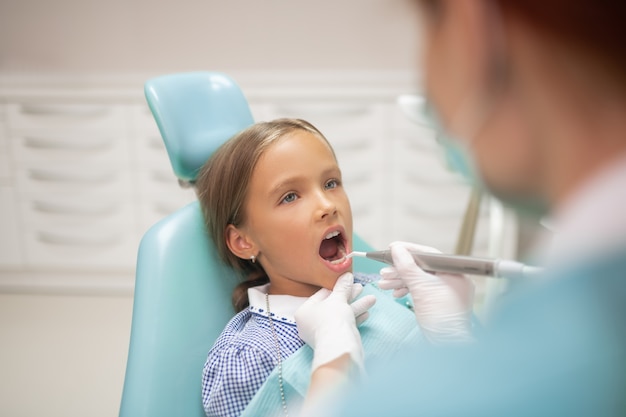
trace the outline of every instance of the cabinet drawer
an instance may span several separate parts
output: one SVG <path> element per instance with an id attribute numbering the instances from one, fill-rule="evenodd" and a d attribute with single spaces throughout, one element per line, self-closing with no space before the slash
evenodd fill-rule
<path id="1" fill-rule="evenodd" d="M 118 105 L 83 103 L 72 104 L 58 103 L 9 103 L 7 107 L 7 121 L 10 129 L 37 128 L 81 128 L 115 130 L 121 131 L 127 129 L 127 123 L 129 108 L 122 105 Z"/>
<path id="2" fill-rule="evenodd" d="M 113 165 L 99 166 L 90 165 L 82 162 L 66 166 L 62 164 L 42 164 L 38 166 L 16 168 L 16 182 L 21 194 L 57 192 L 63 193 L 84 192 L 92 191 L 107 194 L 122 194 L 127 195 L 132 192 L 132 184 L 129 170 L 123 167 Z"/>
<path id="3" fill-rule="evenodd" d="M 60 270 L 107 270 L 132 269 L 135 263 L 139 239 L 134 227 L 109 223 L 102 223 L 78 229 L 63 228 L 52 225 L 43 228 L 27 230 L 24 235 L 26 250 L 27 265 L 35 269 L 44 268 L 50 268 Z"/>
<path id="4" fill-rule="evenodd" d="M 115 132 L 99 132 L 90 130 L 70 129 L 61 130 L 57 129 L 27 129 L 14 134 L 11 138 L 11 144 L 14 159 L 19 162 L 57 161 L 71 164 L 83 162 L 89 164 L 98 163 L 129 164 L 129 150 L 127 137 Z"/>
<path id="5" fill-rule="evenodd" d="M 54 193 L 45 193 L 23 198 L 21 205 L 21 210 L 26 230 L 37 230 L 51 226 L 72 229 L 90 228 L 94 225 L 127 225 L 135 222 L 135 213 L 132 196 L 108 195 L 90 192 L 88 193 L 68 193 L 61 195 Z"/>
<path id="6" fill-rule="evenodd" d="M 136 213 L 131 196 L 112 193 L 104 194 L 91 190 L 87 192 L 55 193 L 50 192 L 24 196 L 21 205 L 27 264 L 35 268 L 44 267 L 106 269 L 115 269 L 132 267 L 137 248 L 139 234 L 136 225 Z"/>

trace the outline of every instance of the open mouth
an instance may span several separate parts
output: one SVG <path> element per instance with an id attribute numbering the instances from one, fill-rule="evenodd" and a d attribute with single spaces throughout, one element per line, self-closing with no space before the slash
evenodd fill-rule
<path id="1" fill-rule="evenodd" d="M 346 252 L 346 243 L 345 238 L 341 232 L 337 230 L 330 232 L 325 236 L 320 245 L 319 254 L 322 258 L 332 264 L 339 264 L 345 260 Z"/>

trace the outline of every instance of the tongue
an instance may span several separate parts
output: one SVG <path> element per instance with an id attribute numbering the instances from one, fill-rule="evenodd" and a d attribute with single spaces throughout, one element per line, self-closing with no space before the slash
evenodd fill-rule
<path id="1" fill-rule="evenodd" d="M 338 245 L 335 239 L 326 239 L 322 241 L 320 246 L 319 253 L 321 257 L 328 260 L 333 259 L 337 255 L 338 251 Z"/>

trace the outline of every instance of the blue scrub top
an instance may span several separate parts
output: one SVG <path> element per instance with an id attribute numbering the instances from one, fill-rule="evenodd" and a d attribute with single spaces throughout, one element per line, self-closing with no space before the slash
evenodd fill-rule
<path id="1" fill-rule="evenodd" d="M 353 388 L 326 416 L 499 416 L 626 416 L 626 247 L 604 258 L 557 270 L 540 280 L 527 282 L 503 298 L 501 307 L 475 344 L 460 346 L 418 346 L 396 357 L 391 366 L 372 371 L 363 385 Z"/>

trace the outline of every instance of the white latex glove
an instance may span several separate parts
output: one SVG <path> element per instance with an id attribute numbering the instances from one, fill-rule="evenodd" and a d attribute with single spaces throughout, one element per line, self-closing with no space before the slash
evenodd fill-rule
<path id="1" fill-rule="evenodd" d="M 362 370 L 364 357 L 360 334 L 357 328 L 357 324 L 365 320 L 368 314 L 367 310 L 374 305 L 376 298 L 372 295 L 365 296 L 355 301 L 351 302 L 362 291 L 362 285 L 353 283 L 353 275 L 348 272 L 339 277 L 332 291 L 325 289 L 321 289 L 300 306 L 295 314 L 295 318 L 299 335 L 314 351 L 312 371 L 323 365 L 332 361 L 347 353 L 355 364 Z"/>
<path id="2" fill-rule="evenodd" d="M 416 319 L 426 338 L 433 343 L 471 340 L 471 316 L 474 293 L 474 285 L 472 281 L 463 275 L 441 273 L 433 274 L 428 273 L 417 266 L 408 249 L 428 253 L 442 253 L 434 248 L 406 242 L 394 242 L 390 245 L 394 266 L 381 269 L 380 273 L 383 278 L 377 283 L 381 289 L 388 290 L 393 289 L 394 297 L 401 297 L 410 293 L 413 300 Z"/>

